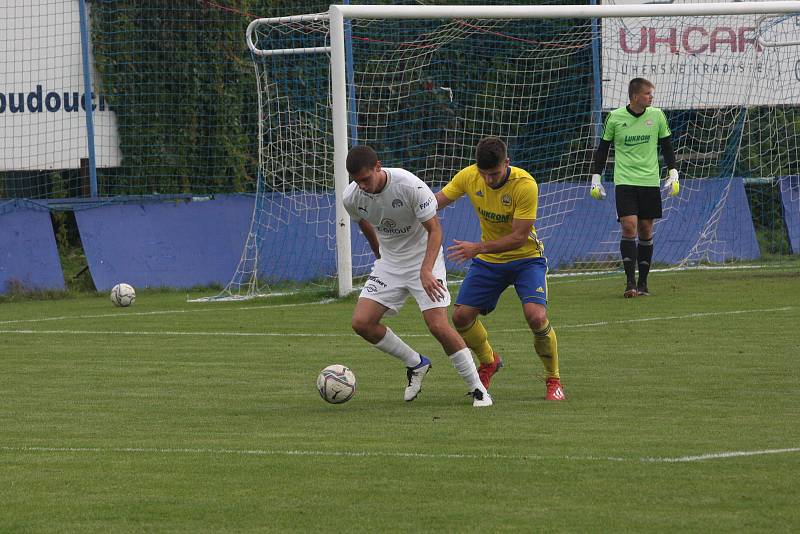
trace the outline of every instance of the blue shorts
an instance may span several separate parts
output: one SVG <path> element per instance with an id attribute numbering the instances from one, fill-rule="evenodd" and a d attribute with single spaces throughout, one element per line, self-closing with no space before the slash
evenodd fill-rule
<path id="1" fill-rule="evenodd" d="M 465 305 L 479 309 L 481 314 L 485 315 L 494 310 L 503 291 L 510 285 L 514 285 L 517 294 L 522 303 L 532 302 L 547 306 L 547 284 L 546 280 L 547 266 L 547 260 L 543 257 L 516 260 L 505 263 L 490 263 L 474 258 L 460 289 L 456 301 L 456 305 Z"/>

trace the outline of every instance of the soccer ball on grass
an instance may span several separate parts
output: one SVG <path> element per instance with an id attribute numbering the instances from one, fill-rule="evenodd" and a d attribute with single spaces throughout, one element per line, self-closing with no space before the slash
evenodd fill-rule
<path id="1" fill-rule="evenodd" d="M 356 389 L 356 379 L 354 373 L 348 368 L 342 365 L 336 364 L 328 366 L 321 371 L 317 378 L 317 389 L 321 397 L 327 402 L 334 404 L 338 404 L 346 402 L 354 396 Z"/>
<path id="2" fill-rule="evenodd" d="M 110 294 L 110 299 L 113 304 L 118 307 L 125 307 L 129 306 L 135 302 L 136 297 L 134 288 L 130 285 L 125 283 L 120 283 L 113 287 Z"/>

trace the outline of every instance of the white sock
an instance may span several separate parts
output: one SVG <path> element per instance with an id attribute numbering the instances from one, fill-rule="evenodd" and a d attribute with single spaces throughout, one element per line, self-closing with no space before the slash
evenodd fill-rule
<path id="1" fill-rule="evenodd" d="M 478 389 L 486 394 L 486 391 L 479 378 L 476 367 L 469 348 L 465 348 L 449 356 L 455 368 L 464 381 L 471 392 Z"/>
<path id="2" fill-rule="evenodd" d="M 421 363 L 421 359 L 420 355 L 399 338 L 391 329 L 387 327 L 385 336 L 374 346 L 378 349 L 399 359 L 408 367 L 415 367 Z"/>

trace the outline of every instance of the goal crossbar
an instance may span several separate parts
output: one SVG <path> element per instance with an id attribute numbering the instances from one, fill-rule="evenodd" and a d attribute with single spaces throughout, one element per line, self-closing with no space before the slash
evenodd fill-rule
<path id="1" fill-rule="evenodd" d="M 487 19 L 510 18 L 581 18 L 682 16 L 722 15 L 737 15 L 767 13 L 793 13 L 800 12 L 800 1 L 768 1 L 766 2 L 745 2 L 725 3 L 717 2 L 697 4 L 639 4 L 617 5 L 580 5 L 500 6 L 494 5 L 472 6 L 398 6 L 374 5 L 331 5 L 331 11 L 338 11 L 346 18 L 380 18 L 387 19 L 432 18 L 452 19 L 457 18 L 478 18 Z"/>
<path id="2" fill-rule="evenodd" d="M 329 20 L 332 15 L 346 19 L 362 18 L 395 19 L 427 18 L 434 19 L 478 18 L 483 19 L 521 18 L 601 18 L 673 16 L 698 16 L 724 14 L 729 15 L 760 14 L 800 14 L 800 1 L 787 0 L 783 1 L 687 4 L 640 4 L 618 5 L 565 5 L 499 6 L 493 5 L 471 6 L 398 6 L 376 5 L 331 5 L 329 12 L 312 14 L 254 19 L 248 26 L 246 33 L 247 44 L 251 52 L 259 56 L 329 52 L 331 47 L 297 48 L 287 48 L 272 50 L 260 49 L 253 41 L 253 33 L 258 26 L 288 23 Z"/>
<path id="3" fill-rule="evenodd" d="M 789 0 L 785 1 L 745 2 L 726 3 L 722 2 L 714 2 L 698 4 L 638 4 L 616 5 L 560 5 L 501 6 L 495 5 L 465 6 L 461 5 L 437 6 L 337 5 L 330 5 L 330 13 L 337 12 L 344 18 L 367 18 L 390 19 L 431 18 L 445 19 L 466 18 L 497 19 L 502 18 L 591 18 L 659 16 L 696 16 L 726 14 L 731 15 L 778 13 L 800 13 L 800 1 Z M 254 19 L 250 24 L 247 31 L 249 37 L 253 28 L 259 25 L 329 19 L 329 13 L 312 14 Z"/>

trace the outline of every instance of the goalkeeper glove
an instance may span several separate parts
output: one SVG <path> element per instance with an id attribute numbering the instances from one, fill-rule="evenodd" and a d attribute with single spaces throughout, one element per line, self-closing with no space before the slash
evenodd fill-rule
<path id="1" fill-rule="evenodd" d="M 680 187 L 678 177 L 678 171 L 675 169 L 670 169 L 668 173 L 668 177 L 665 183 L 664 189 L 668 192 L 668 194 L 672 197 L 676 196 L 679 192 Z"/>
<path id="2" fill-rule="evenodd" d="M 601 176 L 598 174 L 593 174 L 591 180 L 591 189 L 590 193 L 592 198 L 598 200 L 602 200 L 606 198 L 606 193 L 604 188 L 601 183 Z"/>

